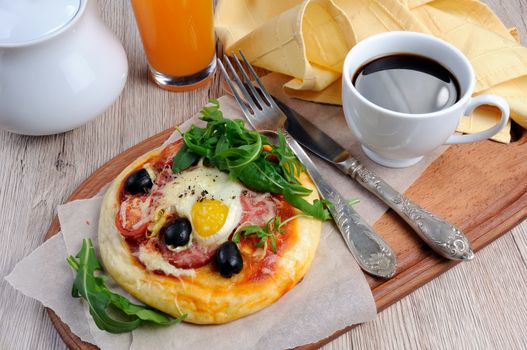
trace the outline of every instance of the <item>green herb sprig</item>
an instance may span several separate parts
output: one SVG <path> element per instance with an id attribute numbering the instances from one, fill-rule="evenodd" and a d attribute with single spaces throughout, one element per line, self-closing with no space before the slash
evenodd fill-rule
<path id="1" fill-rule="evenodd" d="M 282 132 L 278 131 L 278 144 L 271 147 L 270 151 L 263 151 L 263 145 L 270 145 L 269 139 L 265 136 L 256 131 L 246 129 L 242 120 L 238 119 L 233 120 L 224 118 L 217 100 L 211 99 L 210 104 L 202 109 L 200 118 L 208 124 L 203 128 L 194 125 L 186 132 L 182 134 L 184 145 L 173 158 L 173 172 L 180 172 L 194 164 L 199 158 L 203 157 L 220 170 L 228 173 L 231 179 L 240 181 L 250 189 L 261 192 L 268 192 L 283 195 L 286 201 L 303 212 L 320 220 L 329 220 L 331 216 L 327 208 L 328 201 L 315 200 L 312 204 L 308 202 L 303 198 L 313 191 L 302 186 L 296 177 L 303 171 L 303 167 L 286 143 Z"/>
<path id="2" fill-rule="evenodd" d="M 309 215 L 300 213 L 283 221 L 281 217 L 277 215 L 269 220 L 263 227 L 256 225 L 243 225 L 238 228 L 233 235 L 232 241 L 239 244 L 241 236 L 247 237 L 253 235 L 258 239 L 255 247 L 263 247 L 266 243 L 270 241 L 271 250 L 276 254 L 276 234 L 285 234 L 285 225 L 289 222 L 300 217 L 309 217 Z"/>
<path id="3" fill-rule="evenodd" d="M 185 315 L 174 319 L 165 314 L 146 306 L 132 303 L 126 298 L 109 290 L 105 284 L 107 277 L 101 273 L 101 267 L 97 259 L 91 239 L 84 239 L 80 250 L 76 257 L 70 256 L 66 260 L 76 273 L 76 275 L 72 289 L 72 296 L 76 298 L 83 298 L 88 305 L 90 313 L 98 328 L 113 333 L 120 333 L 129 332 L 137 328 L 145 321 L 164 326 L 179 323 L 187 316 Z"/>

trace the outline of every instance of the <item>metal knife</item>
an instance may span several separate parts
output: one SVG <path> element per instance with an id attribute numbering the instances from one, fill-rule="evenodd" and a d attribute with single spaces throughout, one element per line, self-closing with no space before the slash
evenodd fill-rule
<path id="1" fill-rule="evenodd" d="M 340 170 L 354 179 L 365 188 L 375 195 L 391 208 L 408 223 L 423 240 L 435 251 L 443 257 L 454 260 L 470 260 L 475 256 L 465 235 L 457 228 L 443 219 L 433 214 L 416 204 L 394 189 L 371 170 L 366 168 L 345 149 L 328 135 L 319 129 L 305 118 L 275 98 L 275 101 L 287 117 L 286 129 L 300 144 L 320 157 L 334 165 Z"/>
<path id="2" fill-rule="evenodd" d="M 328 206 L 331 215 L 348 248 L 358 264 L 364 271 L 374 276 L 385 278 L 391 278 L 396 272 L 396 256 L 393 250 L 353 208 L 339 192 L 322 176 L 313 162 L 304 149 L 288 132 L 284 132 L 285 141 L 299 159 L 304 165 L 305 169 L 312 179 L 321 197 L 329 201 L 332 205 Z M 245 82 L 243 87 L 249 91 L 254 91 L 251 89 L 261 90 L 257 87 L 250 87 Z M 282 120 L 287 120 L 286 115 L 281 111 L 274 111 L 280 113 Z M 276 136 L 276 131 L 267 131 L 267 136 L 270 134 Z"/>

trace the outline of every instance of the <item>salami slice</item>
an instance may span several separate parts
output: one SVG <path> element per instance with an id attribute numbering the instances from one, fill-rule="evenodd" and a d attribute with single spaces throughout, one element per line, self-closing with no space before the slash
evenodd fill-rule
<path id="1" fill-rule="evenodd" d="M 157 176 L 154 181 L 154 183 L 157 188 L 161 188 L 163 186 L 168 182 L 174 179 L 176 177 L 175 176 L 171 168 L 167 166 L 165 166 L 157 175 Z"/>
<path id="2" fill-rule="evenodd" d="M 172 265 L 178 268 L 185 269 L 198 268 L 210 263 L 216 250 L 212 247 L 208 247 L 200 244 L 194 241 L 192 245 L 187 249 L 176 252 L 169 249 L 165 244 L 161 236 L 157 244 L 158 249 L 166 261 L 167 261 Z"/>
<path id="3" fill-rule="evenodd" d="M 274 199 L 270 193 L 258 193 L 251 191 L 245 191 L 240 198 L 243 210 L 240 223 L 244 223 L 249 222 L 254 225 L 263 226 L 272 218 L 276 215 L 277 207 Z"/>
<path id="4" fill-rule="evenodd" d="M 172 168 L 173 158 L 182 146 L 182 140 L 178 140 L 166 146 L 162 151 L 154 164 L 154 168 L 160 171 L 165 168 Z"/>

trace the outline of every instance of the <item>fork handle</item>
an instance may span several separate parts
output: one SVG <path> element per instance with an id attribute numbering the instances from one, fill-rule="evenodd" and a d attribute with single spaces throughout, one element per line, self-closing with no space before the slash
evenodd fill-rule
<path id="1" fill-rule="evenodd" d="M 380 199 L 393 210 L 412 227 L 415 231 L 432 249 L 442 256 L 452 260 L 471 260 L 474 256 L 470 243 L 464 234 L 457 228 L 445 220 L 432 214 L 409 199 L 394 189 L 380 178 L 372 171 L 366 168 L 357 160 L 350 156 L 347 160 L 336 164 L 339 169 L 353 178 L 360 184 Z"/>
<path id="2" fill-rule="evenodd" d="M 337 190 L 322 177 L 317 168 L 310 158 L 292 136 L 284 130 L 284 135 L 287 143 L 299 159 L 304 165 L 321 195 L 325 199 L 332 203 L 329 209 L 337 226 L 343 237 L 349 249 L 356 260 L 363 270 L 375 276 L 386 278 L 393 276 L 396 268 L 395 255 L 391 248 L 386 243 L 373 229 L 347 202 Z"/>

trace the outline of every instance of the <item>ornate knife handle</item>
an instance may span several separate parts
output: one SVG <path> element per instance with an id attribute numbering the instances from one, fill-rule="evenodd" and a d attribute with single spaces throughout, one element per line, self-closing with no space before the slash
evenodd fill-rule
<path id="1" fill-rule="evenodd" d="M 387 244 L 359 215 L 336 190 L 333 186 L 326 182 L 312 161 L 299 144 L 289 134 L 284 131 L 285 138 L 288 144 L 306 168 L 322 197 L 326 199 L 332 203 L 330 210 L 336 224 L 352 254 L 363 270 L 373 275 L 385 278 L 393 276 L 396 269 L 395 254 Z"/>
<path id="2" fill-rule="evenodd" d="M 474 256 L 469 242 L 465 235 L 457 228 L 445 220 L 438 217 L 419 206 L 398 192 L 380 178 L 372 171 L 366 168 L 357 160 L 351 157 L 345 161 L 338 164 L 338 167 L 379 198 L 402 217 L 431 248 L 439 254 L 446 258 L 454 260 L 471 260 Z"/>

